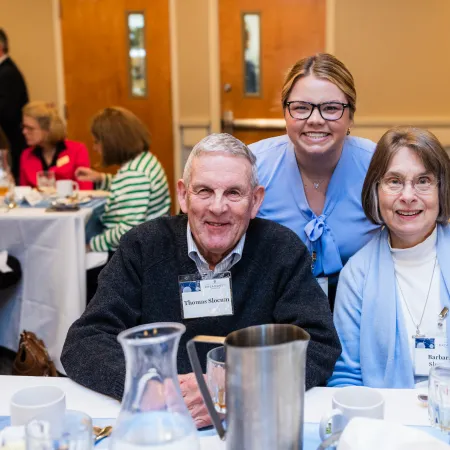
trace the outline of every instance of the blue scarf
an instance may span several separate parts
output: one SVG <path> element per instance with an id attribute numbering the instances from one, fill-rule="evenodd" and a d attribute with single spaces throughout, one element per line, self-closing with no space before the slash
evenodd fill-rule
<path id="1" fill-rule="evenodd" d="M 360 354 L 362 377 L 365 385 L 374 387 L 397 388 L 414 388 L 414 371 L 409 349 L 409 340 L 401 305 L 397 291 L 394 265 L 388 242 L 388 232 L 385 228 L 374 240 L 373 252 L 369 269 L 370 273 L 365 276 L 364 298 L 361 314 L 361 329 L 374 331 L 370 333 L 365 332 L 360 337 Z M 450 227 L 438 225 L 437 230 L 437 257 L 441 271 L 440 295 L 442 307 L 450 307 Z M 450 324 L 446 325 L 448 342 L 450 342 Z"/>

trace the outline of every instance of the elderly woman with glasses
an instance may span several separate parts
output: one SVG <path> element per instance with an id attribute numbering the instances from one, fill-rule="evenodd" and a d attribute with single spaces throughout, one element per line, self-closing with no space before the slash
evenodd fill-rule
<path id="1" fill-rule="evenodd" d="M 329 277 L 329 297 L 332 305 L 336 287 L 338 274 L 348 259 L 369 241 L 378 227 L 365 218 L 360 199 L 362 186 L 375 146 L 370 140 L 349 136 L 356 107 L 356 92 L 352 75 L 341 61 L 329 54 L 317 54 L 297 62 L 290 70 L 285 79 L 281 99 L 287 131 L 287 135 L 261 141 L 249 146 L 257 157 L 258 171 L 261 184 L 265 186 L 266 196 L 259 213 L 260 217 L 273 220 L 290 228 L 300 237 L 310 250 L 313 274 L 317 277 Z"/>
<path id="2" fill-rule="evenodd" d="M 450 358 L 446 342 L 450 330 L 447 314 L 450 303 L 450 230 L 448 223 L 450 215 L 450 159 L 436 137 L 428 131 L 416 128 L 397 128 L 388 131 L 379 141 L 367 173 L 362 192 L 362 203 L 367 216 L 375 225 L 384 225 L 381 231 L 362 249 L 352 257 L 341 272 L 337 293 L 334 314 L 335 324 L 341 340 L 343 351 L 329 382 L 329 386 L 362 385 L 383 388 L 409 388 L 426 379 L 430 366 Z"/>
<path id="3" fill-rule="evenodd" d="M 55 106 L 51 103 L 40 101 L 33 101 L 23 107 L 23 123 L 22 128 L 28 147 L 23 152 L 20 159 L 20 185 L 37 187 L 37 173 L 43 171 L 54 172 L 56 180 L 75 180 L 75 172 L 78 167 L 90 166 L 88 150 L 83 143 L 66 139 L 66 127 Z M 79 185 L 80 189 L 89 190 L 94 186 L 90 181 L 80 181 Z"/>

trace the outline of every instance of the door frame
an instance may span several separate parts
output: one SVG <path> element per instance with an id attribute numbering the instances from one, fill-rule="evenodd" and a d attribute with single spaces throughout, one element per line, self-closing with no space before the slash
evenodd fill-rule
<path id="1" fill-rule="evenodd" d="M 179 125 L 180 110 L 179 103 L 178 59 L 177 37 L 176 22 L 176 0 L 168 0 L 169 14 L 169 31 L 171 72 L 172 126 L 172 135 L 174 158 L 174 185 L 170 187 L 171 191 L 176 193 L 176 182 L 181 177 L 183 168 L 181 166 L 181 149 Z M 56 99 L 58 110 L 61 116 L 66 119 L 65 107 L 66 103 L 64 72 L 63 46 L 62 37 L 62 27 L 61 20 L 62 16 L 61 5 L 61 0 L 52 0 L 52 11 L 54 26 L 54 36 L 57 78 L 57 99 Z M 178 205 L 174 206 L 178 209 Z"/>

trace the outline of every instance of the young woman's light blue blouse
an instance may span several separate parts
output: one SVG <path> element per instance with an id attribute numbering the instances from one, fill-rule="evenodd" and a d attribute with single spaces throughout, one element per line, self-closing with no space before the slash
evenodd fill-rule
<path id="1" fill-rule="evenodd" d="M 297 165 L 293 145 L 287 135 L 266 139 L 249 146 L 257 158 L 259 180 L 266 190 L 264 201 L 257 216 L 275 221 L 292 229 L 302 240 L 311 252 L 316 252 L 316 260 L 313 266 L 314 276 L 328 276 L 338 273 L 349 258 L 369 241 L 378 228 L 367 219 L 361 205 L 361 190 L 368 167 L 376 145 L 368 139 L 346 136 L 342 154 L 330 181 L 322 214 L 317 217 L 308 205 L 300 172 Z"/>

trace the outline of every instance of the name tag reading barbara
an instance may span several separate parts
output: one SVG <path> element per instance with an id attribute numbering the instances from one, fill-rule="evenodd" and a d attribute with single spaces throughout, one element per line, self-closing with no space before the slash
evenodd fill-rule
<path id="1" fill-rule="evenodd" d="M 437 336 L 433 337 L 416 337 L 414 340 L 414 354 L 415 376 L 428 376 L 431 367 L 440 364 L 445 363 L 450 361 L 447 342 L 447 338 L 442 336 Z"/>
<path id="2" fill-rule="evenodd" d="M 182 314 L 184 319 L 189 319 L 203 317 L 208 317 L 229 315 L 233 315 L 233 307 L 231 285 L 231 276 L 230 271 L 218 274 L 214 274 L 214 278 L 200 278 L 196 275 L 186 275 L 179 278 L 179 282 L 181 298 Z"/>

